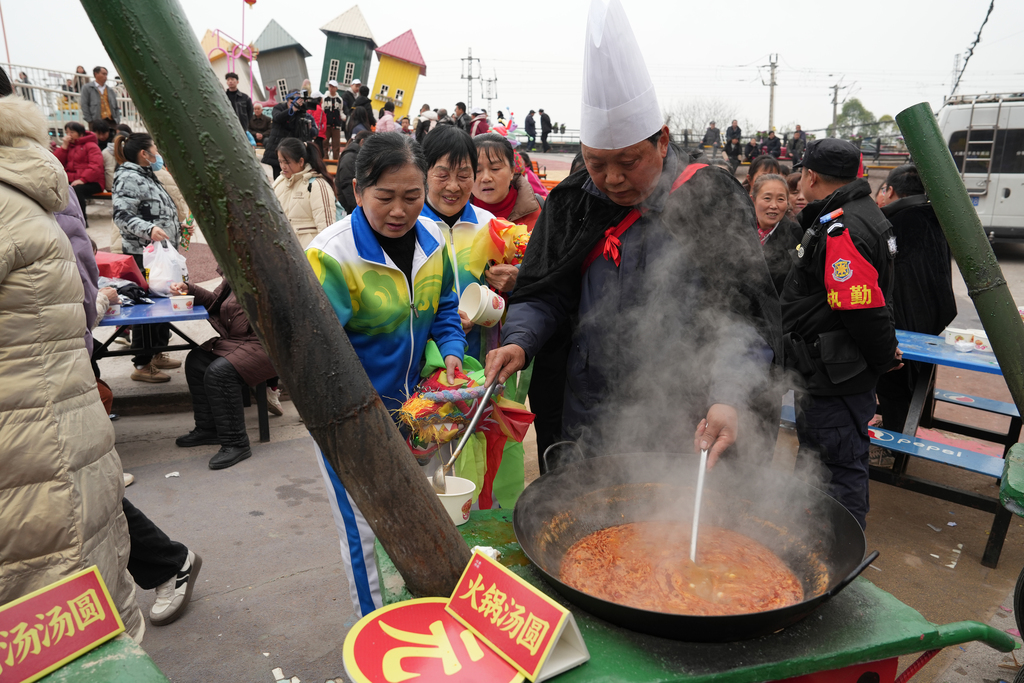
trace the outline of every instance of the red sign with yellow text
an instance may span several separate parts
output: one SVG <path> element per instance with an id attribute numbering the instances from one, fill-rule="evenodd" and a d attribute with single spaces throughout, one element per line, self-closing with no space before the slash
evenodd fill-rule
<path id="1" fill-rule="evenodd" d="M 423 598 L 389 605 L 364 617 L 350 630 L 344 642 L 343 657 L 346 673 L 357 683 L 398 683 L 415 678 L 422 683 L 520 683 L 524 678 L 518 671 L 485 645 L 469 630 L 446 613 L 445 606 L 448 601 L 443 598 Z"/>
<path id="2" fill-rule="evenodd" d="M 124 631 L 124 626 L 97 568 L 94 566 L 0 607 L 0 683 L 27 683 L 39 679 Z"/>
<path id="3" fill-rule="evenodd" d="M 451 615 L 464 624 L 532 681 L 536 680 L 570 616 L 569 611 L 528 583 L 485 555 L 475 552 L 446 608 Z"/>

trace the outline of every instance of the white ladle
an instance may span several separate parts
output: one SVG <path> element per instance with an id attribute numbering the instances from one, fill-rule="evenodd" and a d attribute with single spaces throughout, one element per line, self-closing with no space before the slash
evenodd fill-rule
<path id="1" fill-rule="evenodd" d="M 690 560 L 696 565 L 696 554 L 698 534 L 698 528 L 705 474 L 708 458 L 708 450 L 704 449 L 700 455 L 700 462 L 697 483 L 691 536 L 690 553 Z"/>

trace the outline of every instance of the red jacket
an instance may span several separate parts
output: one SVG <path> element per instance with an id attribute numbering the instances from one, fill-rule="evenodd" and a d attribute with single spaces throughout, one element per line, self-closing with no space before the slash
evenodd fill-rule
<path id="1" fill-rule="evenodd" d="M 66 150 L 62 147 L 54 147 L 54 154 L 65 168 L 69 184 L 77 180 L 85 182 L 96 182 L 105 190 L 105 179 L 104 161 L 94 133 L 88 132 L 72 142 Z"/>
<path id="2" fill-rule="evenodd" d="M 310 112 L 316 123 L 318 131 L 318 137 L 322 138 L 326 138 L 326 128 L 327 124 L 326 119 L 326 115 L 322 108 L 322 105 L 318 105 L 315 110 Z"/>

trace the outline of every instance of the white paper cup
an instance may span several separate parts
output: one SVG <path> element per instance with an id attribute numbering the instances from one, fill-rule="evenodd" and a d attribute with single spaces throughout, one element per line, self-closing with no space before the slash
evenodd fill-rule
<path id="1" fill-rule="evenodd" d="M 970 330 L 950 327 L 947 327 L 945 331 L 945 343 L 948 344 L 953 345 L 958 341 L 966 341 L 973 342 L 973 335 Z"/>
<path id="2" fill-rule="evenodd" d="M 483 327 L 492 327 L 500 321 L 505 311 L 505 302 L 502 297 L 488 288 L 472 282 L 463 292 L 458 309 L 467 315 L 474 323 Z"/>
<path id="3" fill-rule="evenodd" d="M 182 295 L 178 296 L 173 296 L 169 297 L 174 312 L 179 313 L 189 312 L 193 310 L 194 300 L 195 297 L 191 295 Z"/>
<path id="4" fill-rule="evenodd" d="M 475 485 L 471 480 L 450 476 L 445 477 L 447 494 L 437 494 L 445 509 L 456 526 L 466 523 L 470 517 L 470 510 L 472 503 L 472 497 L 475 491 Z"/>
<path id="5" fill-rule="evenodd" d="M 116 316 L 121 314 L 121 303 L 108 305 L 105 316 Z"/>

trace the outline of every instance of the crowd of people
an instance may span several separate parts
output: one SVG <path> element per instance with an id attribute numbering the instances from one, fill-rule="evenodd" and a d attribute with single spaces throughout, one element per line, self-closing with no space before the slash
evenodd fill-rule
<path id="1" fill-rule="evenodd" d="M 816 460 L 827 472 L 826 487 L 865 526 L 868 507 L 868 423 L 880 406 L 887 428 L 901 430 L 916 368 L 902 365 L 895 327 L 936 334 L 955 316 L 947 247 L 913 165 L 894 169 L 873 201 L 855 146 L 832 138 L 805 143 L 800 127 L 785 144 L 771 131 L 746 142 L 735 119 L 722 137 L 712 121 L 702 141 L 709 155 L 673 144 L 621 5 L 612 2 L 585 59 L 580 153 L 569 176 L 549 196 L 530 168 L 539 115 L 542 152 L 555 128 L 542 108 L 525 118 L 526 150 L 520 150 L 503 115 L 456 103 L 451 112 L 423 105 L 418 116 L 396 120 L 391 102 L 375 111 L 367 87 L 357 79 L 345 90 L 332 80 L 325 95 L 307 86 L 284 95 L 268 115 L 238 88 L 237 74 L 225 76 L 227 110 L 259 149 L 279 204 L 377 393 L 392 412 L 412 393 L 429 363 L 443 369 L 448 384 L 470 369 L 529 394 L 541 452 L 559 440 L 581 440 L 599 453 L 612 449 L 659 450 L 691 442 L 711 457 L 772 453 L 783 391 L 796 387 L 800 458 Z M 132 636 L 140 639 L 145 626 L 135 602 L 133 583 L 158 592 L 150 623 L 166 624 L 183 613 L 203 559 L 168 537 L 122 497 L 125 485 L 95 365 L 90 373 L 90 327 L 118 293 L 100 289 L 86 253 L 74 249 L 54 214 L 70 214 L 84 232 L 84 203 L 99 191 L 111 191 L 117 249 L 141 263 L 143 250 L 153 243 L 180 244 L 184 219 L 152 136 L 126 129 L 104 67 L 79 87 L 83 123 L 67 123 L 62 142 L 48 149 L 45 119 L 0 72 L 0 211 L 19 220 L 1 231 L 0 283 L 24 283 L 29 303 L 0 296 L 0 312 L 46 319 L 49 326 L 0 331 L 4 349 L 21 344 L 40 361 L 36 381 L 56 383 L 62 393 L 37 397 L 25 379 L 28 404 L 0 398 L 0 416 L 30 408 L 36 416 L 4 437 L 19 465 L 1 469 L 0 484 L 27 489 L 56 483 L 83 502 L 72 508 L 86 531 L 71 547 L 59 546 L 49 528 L 68 522 L 26 510 L 5 510 L 0 529 L 25 547 L 0 563 L 0 604 L 42 586 L 70 569 L 98 564 Z M 206 307 L 218 336 L 188 354 L 184 364 L 196 427 L 175 441 L 179 447 L 219 446 L 208 467 L 223 470 L 252 456 L 240 401 L 243 389 L 265 382 L 280 415 L 277 373 L 226 280 L 210 291 L 189 281 L 171 287 Z M 372 530 L 320 448 L 314 445 L 339 536 L 353 606 L 363 615 L 381 607 Z M 512 507 L 525 485 L 522 444 L 506 443 L 500 459 L 483 458 L 498 506 Z M 131 333 L 136 381 L 167 382 L 179 360 L 143 353 L 142 336 L 166 347 L 170 329 L 160 324 Z M 501 327 L 481 328 L 458 309 L 461 292 L 472 284 L 488 287 L 507 300 L 508 313 Z M 530 242 L 523 261 L 510 250 L 483 263 L 470 257 L 475 242 L 498 222 Z M 71 419 L 97 427 L 70 452 L 43 445 L 68 439 Z M 652 402 L 672 412 L 659 429 L 649 429 Z M 741 155 L 752 163 L 742 185 L 734 179 Z M 20 475 L 39 467 L 38 459 L 51 467 L 34 479 Z M 418 463 L 430 474 L 438 458 L 429 454 Z"/>

